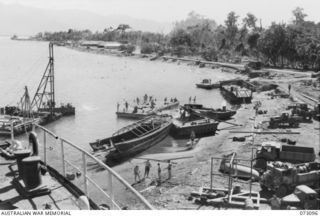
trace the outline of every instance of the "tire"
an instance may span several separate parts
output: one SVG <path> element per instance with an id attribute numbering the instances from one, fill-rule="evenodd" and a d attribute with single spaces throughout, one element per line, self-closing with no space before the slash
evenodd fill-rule
<path id="1" fill-rule="evenodd" d="M 279 185 L 281 186 L 277 189 L 276 194 L 277 197 L 281 198 L 287 195 L 288 189 L 286 185 Z"/>
<path id="2" fill-rule="evenodd" d="M 268 188 L 266 186 L 262 185 L 260 185 L 262 191 L 266 192 L 267 190 L 268 192 Z"/>

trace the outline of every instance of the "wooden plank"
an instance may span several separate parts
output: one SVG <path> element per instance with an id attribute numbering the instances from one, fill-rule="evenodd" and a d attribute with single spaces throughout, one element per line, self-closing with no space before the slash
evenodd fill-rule
<path id="1" fill-rule="evenodd" d="M 238 131 L 234 130 L 236 131 L 228 131 L 231 133 L 244 133 L 249 134 L 247 133 L 260 134 L 300 134 L 300 132 L 295 132 L 289 131 L 285 132 L 271 131 L 259 131 L 261 132 L 257 131 Z"/>

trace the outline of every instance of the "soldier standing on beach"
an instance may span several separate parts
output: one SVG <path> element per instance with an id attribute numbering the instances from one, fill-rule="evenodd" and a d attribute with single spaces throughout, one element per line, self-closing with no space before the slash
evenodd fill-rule
<path id="1" fill-rule="evenodd" d="M 128 111 L 128 107 L 129 105 L 127 101 L 125 103 L 126 111 Z"/>
<path id="2" fill-rule="evenodd" d="M 148 99 L 148 95 L 146 93 L 144 96 L 144 102 L 146 103 Z"/>
<path id="3" fill-rule="evenodd" d="M 136 101 L 139 106 L 139 104 L 140 100 L 138 96 L 136 100 Z"/>
<path id="4" fill-rule="evenodd" d="M 281 202 L 281 200 L 275 195 L 273 195 L 273 197 L 269 199 L 269 201 L 271 205 L 271 209 L 274 210 L 280 210 Z"/>
<path id="5" fill-rule="evenodd" d="M 189 100 L 190 105 L 191 103 L 192 97 L 190 95 Z"/>
<path id="6" fill-rule="evenodd" d="M 288 92 L 290 96 L 291 87 L 291 84 L 288 84 Z"/>
<path id="7" fill-rule="evenodd" d="M 169 159 L 168 164 L 168 168 L 167 166 L 168 172 L 168 180 L 171 179 L 172 175 L 171 171 L 172 169 L 172 165 Z"/>
<path id="8" fill-rule="evenodd" d="M 137 164 L 134 168 L 134 176 L 135 182 L 137 182 L 137 178 L 139 178 L 139 183 L 141 181 L 140 176 L 140 172 L 139 167 Z"/>
<path id="9" fill-rule="evenodd" d="M 196 97 L 195 95 L 193 101 L 195 105 L 196 102 Z"/>
<path id="10" fill-rule="evenodd" d="M 160 184 L 161 182 L 161 170 L 160 163 L 156 164 L 158 165 L 158 180 Z"/>
<path id="11" fill-rule="evenodd" d="M 190 137 L 191 142 L 191 146 L 195 145 L 194 144 L 195 137 L 195 133 L 192 129 Z"/>
<path id="12" fill-rule="evenodd" d="M 149 177 L 149 173 L 151 166 L 151 164 L 149 160 L 147 160 L 145 164 L 145 169 L 144 178 L 148 177 L 147 178 Z"/>

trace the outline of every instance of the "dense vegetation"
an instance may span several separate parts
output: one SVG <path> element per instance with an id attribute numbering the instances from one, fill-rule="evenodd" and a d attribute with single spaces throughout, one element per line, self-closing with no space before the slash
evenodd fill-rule
<path id="1" fill-rule="evenodd" d="M 61 41 L 97 40 L 106 41 L 116 41 L 140 46 L 142 54 L 158 53 L 159 55 L 168 54 L 180 56 L 196 56 L 204 58 L 206 60 L 239 62 L 244 57 L 252 57 L 260 60 L 267 65 L 274 67 L 286 67 L 290 68 L 320 70 L 320 23 L 315 23 L 307 20 L 302 8 L 296 8 L 293 12 L 293 21 L 287 24 L 283 23 L 273 23 L 267 28 L 262 28 L 261 23 L 257 24 L 258 19 L 253 14 L 249 13 L 241 21 L 235 12 L 230 12 L 227 17 L 223 25 L 218 25 L 214 20 L 208 19 L 192 11 L 185 20 L 176 23 L 172 31 L 167 35 L 155 33 L 136 31 L 131 30 L 130 26 L 123 24 L 119 25 L 116 29 L 108 28 L 101 32 L 97 32 L 93 33 L 89 30 L 79 31 L 71 29 L 65 32 L 46 33 L 40 33 L 35 37 L 40 40 Z"/>

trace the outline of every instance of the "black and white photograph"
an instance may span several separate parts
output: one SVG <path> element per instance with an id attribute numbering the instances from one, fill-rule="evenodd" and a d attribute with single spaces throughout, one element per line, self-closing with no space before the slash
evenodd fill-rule
<path id="1" fill-rule="evenodd" d="M 280 210 L 299 215 L 319 216 L 320 205 L 320 2 L 315 0 L 98 0 L 0 0 L 0 216 L 25 216 L 29 215 L 48 216 L 86 216 L 90 215 L 105 216 L 109 210 L 124 210 L 113 215 L 133 215 L 138 210 L 153 210 L 144 215 L 168 215 L 158 210 L 174 211 L 170 215 L 235 215 L 245 216 L 248 212 L 258 216 L 260 210 L 269 211 L 269 216 Z"/>

